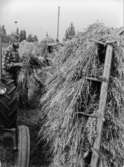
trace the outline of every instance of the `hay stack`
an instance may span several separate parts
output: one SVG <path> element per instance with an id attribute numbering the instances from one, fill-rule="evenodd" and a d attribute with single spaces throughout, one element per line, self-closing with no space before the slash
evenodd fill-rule
<path id="1" fill-rule="evenodd" d="M 93 145 L 97 134 L 96 129 L 97 118 L 93 117 L 88 117 L 89 113 L 91 115 L 97 114 L 98 110 L 100 89 L 100 83 L 91 81 L 86 79 L 86 76 L 97 77 L 102 76 L 104 61 L 106 46 L 96 44 L 92 39 L 98 40 L 102 42 L 113 41 L 118 41 L 113 44 L 114 50 L 113 55 L 113 59 L 109 87 L 106 107 L 105 114 L 105 119 L 103 128 L 101 146 L 99 155 L 100 155 L 103 166 L 108 167 L 121 167 L 123 163 L 124 159 L 124 153 L 123 140 L 122 135 L 124 131 L 123 120 L 119 119 L 123 113 L 122 107 L 123 99 L 123 95 L 121 89 L 121 84 L 122 74 L 120 66 L 121 66 L 123 57 L 122 53 L 122 49 L 120 43 L 120 36 L 116 35 L 114 30 L 107 28 L 102 24 L 94 24 L 89 27 L 86 31 L 75 38 L 65 45 L 58 55 L 58 70 L 49 82 L 47 86 L 47 92 L 41 100 L 42 108 L 41 118 L 42 122 L 42 126 L 40 132 L 40 136 L 41 140 L 45 141 L 51 145 L 49 152 L 49 155 L 53 157 L 52 161 L 50 166 L 59 167 L 88 167 L 90 163 L 92 152 Z"/>

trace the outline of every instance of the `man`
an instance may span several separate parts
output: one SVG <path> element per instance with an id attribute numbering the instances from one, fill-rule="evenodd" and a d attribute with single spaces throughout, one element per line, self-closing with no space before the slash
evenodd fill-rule
<path id="1" fill-rule="evenodd" d="M 9 73 L 14 81 L 15 81 L 16 84 L 17 82 L 17 78 L 19 70 L 19 67 L 15 66 L 14 67 L 14 63 L 16 63 L 20 62 L 20 60 L 18 50 L 19 46 L 18 42 L 14 42 L 11 46 L 11 48 L 10 46 L 6 53 L 5 58 L 5 71 Z"/>

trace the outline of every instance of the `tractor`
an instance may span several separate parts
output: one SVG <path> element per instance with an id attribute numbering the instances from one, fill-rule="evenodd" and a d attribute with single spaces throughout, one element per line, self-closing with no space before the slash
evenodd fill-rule
<path id="1" fill-rule="evenodd" d="M 12 167 L 10 166 L 19 167 L 27 167 L 29 166 L 30 152 L 30 136 L 29 129 L 27 126 L 23 125 L 18 125 L 17 123 L 18 103 L 18 95 L 17 86 L 11 76 L 7 74 L 2 72 L 2 39 L 0 36 L 0 166 L 5 166 Z M 7 159 L 10 155 L 10 159 L 8 161 Z"/>

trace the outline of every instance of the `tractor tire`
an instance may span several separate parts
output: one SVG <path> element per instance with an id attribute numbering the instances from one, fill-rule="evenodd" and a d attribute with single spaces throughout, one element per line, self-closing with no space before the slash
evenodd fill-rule
<path id="1" fill-rule="evenodd" d="M 16 126 L 17 117 L 18 105 L 17 95 L 16 86 L 14 80 L 13 81 L 9 75 L 5 75 L 7 76 L 3 77 L 2 82 L 3 86 L 6 87 L 7 90 L 5 94 L 4 95 L 0 95 L 0 127 L 9 128 L 15 128 Z"/>
<path id="2" fill-rule="evenodd" d="M 24 126 L 19 126 L 18 129 L 18 149 L 17 158 L 16 167 L 29 167 L 30 155 L 30 137 L 29 128 L 23 125 Z"/>

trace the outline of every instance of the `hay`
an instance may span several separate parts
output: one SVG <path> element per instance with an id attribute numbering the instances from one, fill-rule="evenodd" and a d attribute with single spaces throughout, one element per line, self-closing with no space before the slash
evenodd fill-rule
<path id="1" fill-rule="evenodd" d="M 45 59 L 42 54 L 42 51 L 41 44 L 37 42 L 31 43 L 24 41 L 20 43 L 19 51 L 19 55 L 21 59 L 23 65 L 21 69 L 20 67 L 20 70 L 18 78 L 18 82 L 19 98 L 20 106 L 25 107 L 29 106 L 27 107 L 33 106 L 38 107 L 39 104 L 36 101 L 39 101 L 43 92 L 44 92 L 45 86 L 45 82 L 48 76 L 47 72 L 46 71 L 47 64 Z M 34 103 L 36 102 L 36 104 Z"/>
<path id="2" fill-rule="evenodd" d="M 34 55 L 29 54 L 31 55 L 23 57 L 22 66 L 19 72 L 18 79 L 18 88 L 19 100 L 20 106 L 25 107 L 29 107 L 33 106 L 38 107 L 40 98 L 43 92 L 44 92 L 45 86 L 43 81 L 42 80 L 43 77 L 41 76 L 45 75 L 46 72 L 41 69 L 45 66 L 46 66 L 39 58 Z M 42 75 L 39 76 L 39 70 L 42 71 Z"/>
<path id="3" fill-rule="evenodd" d="M 41 96 L 45 91 L 45 89 L 46 81 L 53 75 L 54 71 L 55 68 L 51 66 L 48 67 L 48 63 L 45 58 L 43 53 L 42 50 L 44 46 L 37 42 L 31 43 L 24 41 L 20 43 L 19 51 L 19 55 L 22 61 L 23 66 L 22 67 L 20 70 L 18 78 L 18 82 L 19 98 L 20 106 L 25 107 L 29 106 L 27 107 L 33 106 L 38 107 L 39 105 L 39 101 L 41 97 Z M 35 103 L 36 101 L 36 105 Z"/>
<path id="4" fill-rule="evenodd" d="M 49 81 L 47 87 L 47 91 L 43 98 L 41 99 L 42 109 L 41 115 L 42 125 L 40 132 L 40 139 L 45 141 L 49 144 L 50 142 L 51 146 L 49 154 L 53 156 L 50 166 L 59 167 L 88 167 L 90 163 L 92 152 L 93 145 L 97 134 L 96 130 L 96 126 L 97 118 L 93 117 L 93 115 L 98 115 L 98 106 L 99 102 L 100 86 L 101 86 L 99 82 L 93 82 L 86 79 L 86 76 L 97 77 L 101 77 L 102 76 L 104 61 L 105 51 L 106 47 L 99 45 L 92 41 L 92 39 L 98 40 L 102 42 L 113 41 L 118 41 L 113 44 L 114 49 L 112 66 L 109 87 L 106 107 L 105 114 L 105 119 L 103 127 L 101 146 L 99 154 L 102 162 L 103 166 L 108 167 L 118 167 L 122 166 L 124 159 L 124 150 L 123 143 L 122 134 L 124 130 L 123 122 L 120 118 L 123 113 L 122 111 L 123 95 L 121 90 L 121 86 L 122 72 L 120 67 L 122 63 L 122 58 L 123 58 L 121 45 L 120 44 L 120 37 L 115 34 L 115 30 L 107 28 L 102 24 L 94 24 L 89 27 L 86 32 L 79 35 L 68 43 L 61 49 L 57 59 L 58 65 L 58 70 L 55 74 Z M 89 113 L 92 117 L 88 117 Z"/>
<path id="5" fill-rule="evenodd" d="M 33 43 L 33 42 L 22 41 L 19 46 L 19 54 L 21 58 L 22 58 L 26 56 L 33 55 L 37 56 L 41 56 L 41 52 L 40 43 L 36 42 Z"/>

